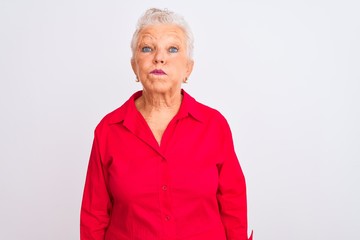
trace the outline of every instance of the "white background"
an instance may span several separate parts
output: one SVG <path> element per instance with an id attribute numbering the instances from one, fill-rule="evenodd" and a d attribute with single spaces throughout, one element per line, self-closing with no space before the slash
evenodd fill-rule
<path id="1" fill-rule="evenodd" d="M 237 153 L 247 179 L 249 208 L 249 229 L 254 229 L 256 240 L 315 240 L 360 239 L 360 105 L 360 4 L 358 0 L 246 1 L 159 1 L 133 0 L 128 2 L 111 0 L 0 0 L 0 239 L 13 240 L 64 240 L 79 239 L 79 213 L 86 170 L 95 126 L 105 114 L 118 107 L 135 91 L 142 87 L 136 82 L 130 66 L 130 41 L 137 20 L 148 7 L 167 8 L 183 15 L 189 23 L 195 35 L 195 69 L 185 89 L 198 100 L 221 111 L 231 125 Z"/>

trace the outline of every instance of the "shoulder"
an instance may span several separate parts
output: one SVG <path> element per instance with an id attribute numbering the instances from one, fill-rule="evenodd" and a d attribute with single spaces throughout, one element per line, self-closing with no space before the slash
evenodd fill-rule
<path id="1" fill-rule="evenodd" d="M 212 136 L 213 138 L 218 140 L 221 142 L 225 143 L 232 142 L 232 132 L 229 124 L 227 120 L 224 116 L 220 111 L 216 109 L 199 102 L 196 102 L 196 108 L 198 113 L 202 120 L 203 125 Z"/>
<path id="2" fill-rule="evenodd" d="M 193 103 L 192 101 L 193 106 L 191 109 L 193 114 L 197 116 L 200 120 L 208 123 L 211 122 L 216 122 L 217 124 L 224 125 L 224 124 L 227 125 L 227 121 L 223 114 L 218 110 L 200 102 L 194 99 Z"/>
<path id="3" fill-rule="evenodd" d="M 105 132 L 113 126 L 123 122 L 127 116 L 131 113 L 134 106 L 130 105 L 133 103 L 136 93 L 133 95 L 125 102 L 119 107 L 107 114 L 102 118 L 98 124 L 95 129 L 95 134 L 97 133 L 99 134 Z"/>
<path id="4" fill-rule="evenodd" d="M 217 136 L 217 138 L 222 139 L 227 138 L 232 135 L 230 127 L 227 120 L 222 113 L 218 110 L 203 103 L 199 102 L 189 95 L 187 95 L 187 102 L 189 113 L 192 117 L 198 121 L 204 129 L 209 132 L 214 136 Z"/>
<path id="5" fill-rule="evenodd" d="M 100 121 L 95 128 L 95 135 L 100 134 L 107 131 L 107 129 L 109 129 L 111 125 L 116 124 L 118 121 L 120 124 L 122 118 L 121 117 L 124 113 L 126 110 L 126 105 L 124 104 L 111 112 L 105 115 Z"/>

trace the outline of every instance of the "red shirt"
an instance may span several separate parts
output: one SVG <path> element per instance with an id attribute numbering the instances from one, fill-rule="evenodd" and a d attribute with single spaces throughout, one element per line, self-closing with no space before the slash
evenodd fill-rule
<path id="1" fill-rule="evenodd" d="M 224 117 L 217 111 L 195 101 L 192 97 L 182 90 L 183 98 L 179 111 L 166 128 L 159 146 L 145 120 L 135 107 L 135 99 L 141 96 L 142 92 L 137 92 L 123 105 L 103 118 L 95 130 L 95 135 L 87 172 L 81 211 L 81 240 L 247 240 L 247 213 L 245 180 L 234 150 L 230 129 Z"/>

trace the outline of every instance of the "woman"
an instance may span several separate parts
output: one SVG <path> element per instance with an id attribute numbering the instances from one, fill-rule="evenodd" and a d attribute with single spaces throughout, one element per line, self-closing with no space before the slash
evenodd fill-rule
<path id="1" fill-rule="evenodd" d="M 150 9 L 139 20 L 131 45 L 133 54 L 131 64 L 137 80 L 142 84 L 142 91 L 137 92 L 119 108 L 104 117 L 95 130 L 94 141 L 89 163 L 81 211 L 81 240 L 88 240 L 181 240 L 247 240 L 247 211 L 245 182 L 243 174 L 234 151 L 230 129 L 224 117 L 217 111 L 197 102 L 181 88 L 181 84 L 186 82 L 192 71 L 193 65 L 192 55 L 193 45 L 193 38 L 190 30 L 183 18 L 168 10 Z"/>

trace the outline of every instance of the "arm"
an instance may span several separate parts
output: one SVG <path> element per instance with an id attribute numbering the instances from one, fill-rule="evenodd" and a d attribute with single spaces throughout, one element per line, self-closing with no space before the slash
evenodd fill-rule
<path id="1" fill-rule="evenodd" d="M 230 129 L 227 123 L 224 130 L 223 149 L 223 162 L 218 166 L 219 172 L 219 185 L 217 195 L 221 217 L 227 236 L 227 240 L 247 240 L 247 210 L 246 189 L 246 185 L 244 176 L 236 155 L 234 149 L 233 142 Z M 252 236 L 248 239 L 252 240 Z"/>
<path id="2" fill-rule="evenodd" d="M 105 232 L 109 224 L 111 208 L 111 203 L 109 194 L 107 188 L 105 179 L 103 166 L 99 149 L 99 144 L 97 138 L 95 136 L 90 157 L 87 173 L 83 196 L 80 217 L 80 240 L 104 240 Z"/>

